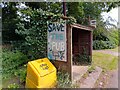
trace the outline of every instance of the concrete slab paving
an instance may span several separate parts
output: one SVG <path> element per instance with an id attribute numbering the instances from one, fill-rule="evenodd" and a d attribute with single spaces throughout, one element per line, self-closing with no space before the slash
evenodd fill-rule
<path id="1" fill-rule="evenodd" d="M 80 88 L 93 88 L 94 86 L 94 85 L 99 77 L 102 71 L 103 70 L 99 67 L 96 67 L 94 72 L 90 73 L 86 79 L 80 84 Z"/>
<path id="2" fill-rule="evenodd" d="M 72 68 L 72 72 L 73 76 L 72 81 L 74 83 L 78 80 L 80 80 L 83 75 L 87 72 L 88 68 L 88 66 L 81 66 L 73 65 Z"/>

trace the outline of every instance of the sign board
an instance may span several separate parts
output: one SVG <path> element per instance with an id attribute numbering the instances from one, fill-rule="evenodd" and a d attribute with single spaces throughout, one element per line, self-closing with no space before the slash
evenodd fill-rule
<path id="1" fill-rule="evenodd" d="M 48 24 L 48 28 L 47 32 L 48 38 L 48 44 L 47 48 L 49 48 L 47 50 L 48 58 L 52 60 L 55 60 L 66 61 L 66 24 L 61 24 L 57 22 L 52 22 Z"/>
<path id="2" fill-rule="evenodd" d="M 91 20 L 90 22 L 90 26 L 92 26 L 96 28 L 96 20 Z"/>

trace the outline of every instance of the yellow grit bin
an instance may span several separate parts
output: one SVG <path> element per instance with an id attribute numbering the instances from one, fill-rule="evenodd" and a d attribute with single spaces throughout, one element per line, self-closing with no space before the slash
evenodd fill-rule
<path id="1" fill-rule="evenodd" d="M 33 61 L 28 62 L 27 70 L 26 85 L 25 87 L 28 88 L 54 88 L 56 84 L 57 78 L 56 73 L 56 69 L 53 65 L 49 60 L 48 58 L 42 58 L 44 59 L 40 59 Z"/>

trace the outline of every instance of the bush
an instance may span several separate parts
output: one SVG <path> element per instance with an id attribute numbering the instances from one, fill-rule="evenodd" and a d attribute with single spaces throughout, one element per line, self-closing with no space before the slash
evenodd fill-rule
<path id="1" fill-rule="evenodd" d="M 27 68 L 25 64 L 24 67 L 21 68 L 16 71 L 15 71 L 14 75 L 20 79 L 20 83 L 23 83 L 24 84 L 26 80 Z"/>
<path id="2" fill-rule="evenodd" d="M 69 76 L 69 74 L 68 73 L 58 72 L 58 76 L 57 74 L 58 78 L 58 80 L 57 87 L 60 88 L 65 88 L 68 87 L 66 88 L 70 87 L 71 83 Z"/>
<path id="3" fill-rule="evenodd" d="M 118 30 L 115 28 L 106 28 L 106 25 L 102 22 L 101 21 L 97 23 L 97 27 L 93 32 L 93 49 L 111 49 L 116 47 L 117 45 L 118 47 L 119 41 L 119 37 L 118 33 L 119 35 L 119 30 Z"/>
<path id="4" fill-rule="evenodd" d="M 2 57 L 2 71 L 4 79 L 5 78 L 10 76 L 5 76 L 8 74 L 12 74 L 19 68 L 24 64 L 27 63 L 28 59 L 27 56 L 22 53 L 18 51 L 11 51 L 5 50 L 4 52 L 3 50 Z"/>
<path id="5" fill-rule="evenodd" d="M 34 10 L 27 8 L 29 9 L 23 10 L 21 10 L 22 15 L 20 17 L 20 21 L 17 25 L 17 29 L 15 30 L 17 34 L 21 35 L 24 39 L 23 41 L 25 41 L 18 46 L 20 46 L 20 50 L 30 58 L 28 59 L 33 59 L 42 58 L 47 56 L 47 36 L 48 22 L 54 22 L 65 23 L 65 20 L 61 19 L 62 15 L 61 14 L 57 14 L 57 15 L 53 13 L 47 12 L 40 9 L 34 9 Z M 69 18 L 71 19 L 67 19 L 66 22 L 66 23 L 70 23 L 68 24 L 75 22 L 75 19 L 71 17 Z"/>
<path id="6" fill-rule="evenodd" d="M 83 52 L 84 53 L 73 56 L 73 64 L 83 65 L 84 64 L 91 64 L 91 59 L 92 59 L 90 55 L 87 53 L 87 49 L 85 48 L 83 48 Z"/>
<path id="7" fill-rule="evenodd" d="M 97 50 L 104 49 L 112 49 L 116 47 L 117 45 L 112 41 L 104 41 L 100 40 L 96 40 L 94 41 L 93 42 L 93 49 Z"/>
<path id="8" fill-rule="evenodd" d="M 116 30 L 112 29 L 114 30 L 111 30 L 109 36 L 109 40 L 115 43 L 115 45 L 118 45 L 119 43 L 119 35 L 117 34 L 119 34 L 118 30 L 114 29 Z"/>
<path id="9" fill-rule="evenodd" d="M 15 83 L 8 85 L 8 88 L 15 88 L 13 89 L 19 88 L 19 85 Z"/>
<path id="10" fill-rule="evenodd" d="M 77 88 L 79 86 L 72 84 L 71 80 L 70 82 L 70 77 L 68 73 L 65 73 L 64 71 L 62 72 L 58 72 L 57 75 L 57 82 L 58 80 L 57 84 L 57 88 Z"/>
<path id="11" fill-rule="evenodd" d="M 77 62 L 75 64 L 83 65 L 84 64 L 91 64 L 91 56 L 87 55 L 84 55 L 80 54 L 74 57 L 74 62 Z"/>
<path id="12" fill-rule="evenodd" d="M 91 72 L 95 71 L 95 67 L 94 66 L 90 66 L 88 69 L 88 73 L 93 73 Z"/>

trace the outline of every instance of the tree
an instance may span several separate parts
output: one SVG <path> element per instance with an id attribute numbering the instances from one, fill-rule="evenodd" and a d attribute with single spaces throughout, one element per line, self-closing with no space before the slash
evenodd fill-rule
<path id="1" fill-rule="evenodd" d="M 40 9 L 39 8 L 43 10 L 44 11 L 52 12 L 52 13 L 56 14 L 60 13 L 58 14 L 62 13 L 62 2 L 25 2 L 25 5 L 31 8 L 32 8 L 32 10 L 36 9 Z"/>
<path id="2" fill-rule="evenodd" d="M 113 8 L 120 6 L 120 1 L 116 2 L 112 2 L 108 4 L 108 7 L 107 12 L 108 12 Z"/>
<path id="3" fill-rule="evenodd" d="M 63 16 L 60 14 L 55 14 L 50 12 L 44 11 L 41 9 L 35 9 L 33 10 L 29 8 L 25 10 L 21 10 L 22 15 L 20 16 L 20 20 L 18 24 L 16 25 L 18 26 L 16 30 L 16 34 L 17 33 L 22 36 L 25 40 L 24 42 L 19 45 L 18 46 L 22 52 L 28 56 L 30 60 L 31 59 L 34 59 L 46 57 L 47 53 L 46 55 L 47 49 L 47 36 L 48 22 L 56 22 L 56 21 L 60 23 L 61 23 L 65 22 L 61 17 Z M 66 24 L 67 23 L 71 23 L 70 24 L 75 22 L 74 19 L 69 17 L 70 18 L 66 20 Z M 30 18 L 25 18 L 28 17 Z"/>
<path id="4" fill-rule="evenodd" d="M 17 28 L 16 24 L 20 21 L 19 20 L 17 17 L 18 15 L 17 14 L 17 10 L 18 10 L 16 6 L 18 3 L 13 2 L 11 3 L 3 3 L 2 12 L 2 33 L 3 39 L 2 37 L 3 41 L 3 42 L 10 41 L 12 41 L 20 39 L 19 35 L 15 33 L 15 29 Z"/>
<path id="5" fill-rule="evenodd" d="M 66 2 L 66 6 L 67 8 L 66 13 L 67 11 L 67 16 L 72 16 L 76 18 L 77 19 L 77 23 L 86 25 L 90 24 L 88 22 L 88 17 L 90 16 L 91 19 L 96 19 L 101 18 L 100 13 L 103 11 L 109 11 L 113 8 L 119 5 L 119 3 L 115 2 L 103 2 L 105 3 L 101 2 Z M 3 41 L 10 41 L 19 40 L 23 38 L 19 36 L 19 35 L 15 33 L 15 29 L 17 28 L 16 24 L 20 21 L 18 18 L 19 15 L 17 13 L 19 8 L 15 7 L 20 3 L 15 2 L 11 2 L 7 3 L 3 2 L 2 13 L 3 11 L 2 15 L 3 13 L 2 17 L 2 21 L 3 27 L 2 26 L 3 32 Z M 45 11 L 51 12 L 55 14 L 63 14 L 62 11 L 63 10 L 62 6 L 62 2 L 24 2 L 25 5 L 29 8 L 29 6 L 32 10 L 36 9 L 40 9 L 39 8 Z"/>
<path id="6" fill-rule="evenodd" d="M 72 16 L 76 19 L 78 23 L 82 23 L 81 20 L 83 17 L 84 19 L 84 11 L 83 2 L 68 2 L 67 5 L 67 16 Z"/>
<path id="7" fill-rule="evenodd" d="M 88 23 L 89 21 L 89 17 L 92 19 L 96 19 L 96 20 L 101 18 L 101 14 L 103 11 L 107 12 L 111 10 L 111 9 L 116 7 L 120 4 L 115 2 L 114 3 L 112 2 L 68 2 L 66 3 L 67 5 L 67 14 L 68 16 L 72 16 L 76 18 L 77 19 L 77 23 L 86 25 L 90 24 Z"/>
<path id="8" fill-rule="evenodd" d="M 4 43 L 5 42 L 9 42 L 10 44 L 10 41 L 15 41 L 22 40 L 23 38 L 17 34 L 15 32 L 16 27 L 17 29 L 17 25 L 16 25 L 19 21 L 20 23 L 19 17 L 18 19 L 19 15 L 18 12 L 20 8 L 16 6 L 19 6 L 20 4 L 21 3 L 13 2 L 3 2 L 2 5 L 2 30 L 3 36 L 2 34 L 3 38 L 2 37 Z M 58 2 L 54 3 L 55 2 L 37 2 L 39 3 L 33 2 L 24 2 L 26 3 L 22 3 L 25 4 L 29 9 L 29 7 L 33 9 L 32 10 L 41 8 L 42 10 L 47 11 L 54 12 L 55 14 L 60 13 L 61 13 L 62 8 L 61 7 L 62 4 Z"/>

